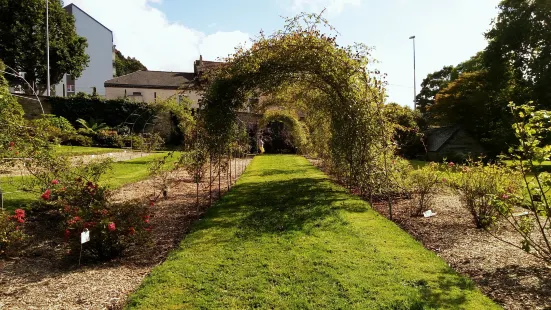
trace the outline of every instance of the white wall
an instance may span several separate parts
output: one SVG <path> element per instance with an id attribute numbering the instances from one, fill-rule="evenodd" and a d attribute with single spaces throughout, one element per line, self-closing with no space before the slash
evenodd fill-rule
<path id="1" fill-rule="evenodd" d="M 77 34 L 86 38 L 88 42 L 88 46 L 85 52 L 91 57 L 88 66 L 83 72 L 81 76 L 75 82 L 76 92 L 84 92 L 92 95 L 93 90 L 92 87 L 96 86 L 97 94 L 101 96 L 105 96 L 105 91 L 104 82 L 113 78 L 113 33 L 75 6 L 74 5 L 72 11 L 76 21 L 76 30 Z"/>

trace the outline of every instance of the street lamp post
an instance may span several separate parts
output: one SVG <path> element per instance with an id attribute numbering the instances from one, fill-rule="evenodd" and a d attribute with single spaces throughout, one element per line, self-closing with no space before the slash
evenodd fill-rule
<path id="1" fill-rule="evenodd" d="M 50 94 L 50 87 L 51 89 L 50 82 L 50 69 L 49 44 L 49 0 L 46 0 L 46 41 L 47 48 L 46 46 L 47 52 L 46 50 L 47 56 L 47 95 L 49 98 Z"/>
<path id="2" fill-rule="evenodd" d="M 413 40 L 413 51 L 414 69 L 414 108 L 417 108 L 416 99 L 417 92 L 416 91 L 416 53 L 415 40 L 416 36 L 412 36 L 408 39 Z"/>

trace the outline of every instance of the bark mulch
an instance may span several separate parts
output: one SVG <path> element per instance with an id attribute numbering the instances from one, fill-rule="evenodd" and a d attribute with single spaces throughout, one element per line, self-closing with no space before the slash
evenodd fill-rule
<path id="1" fill-rule="evenodd" d="M 200 201 L 201 206 L 198 215 L 196 205 L 196 186 L 188 177 L 186 182 L 177 182 L 170 188 L 168 199 L 162 200 L 156 204 L 151 222 L 153 226 L 151 242 L 148 246 L 129 250 L 122 258 L 103 263 L 84 262 L 80 267 L 73 261 L 69 261 L 66 257 L 62 237 L 56 227 L 49 224 L 42 214 L 40 219 L 30 217 L 26 227 L 27 233 L 31 234 L 30 243 L 18 258 L 0 259 L 0 309 L 121 309 L 128 295 L 138 287 L 145 276 L 157 265 L 163 262 L 170 251 L 175 248 L 188 232 L 191 225 L 209 206 L 209 192 L 207 183 L 201 184 Z M 153 192 L 151 179 L 122 187 L 113 197 L 117 200 L 148 198 Z M 227 189 L 227 177 L 222 176 L 221 182 L 222 195 Z M 212 189 L 215 201 L 218 190 L 218 179 Z M 171 176 L 175 178 L 186 177 L 183 171 Z M 241 162 L 247 166 L 251 159 L 246 159 Z"/>

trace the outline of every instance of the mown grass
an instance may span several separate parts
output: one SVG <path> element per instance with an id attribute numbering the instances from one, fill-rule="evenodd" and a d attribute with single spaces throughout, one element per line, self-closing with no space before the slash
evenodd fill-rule
<path id="1" fill-rule="evenodd" d="M 156 159 L 162 158 L 169 153 L 163 152 L 126 161 L 116 162 L 112 164 L 112 169 L 107 172 L 100 180 L 100 184 L 110 187 L 112 189 L 116 189 L 128 184 L 147 179 L 150 175 L 149 168 L 151 163 Z M 21 187 L 25 184 L 25 179 L 31 178 L 29 176 L 7 177 L 0 178 L 0 185 L 5 194 L 4 197 L 4 208 L 10 211 L 20 208 L 26 209 L 34 201 L 40 197 L 40 193 L 33 191 L 20 191 Z M 176 156 L 173 156 L 170 162 L 176 161 Z"/>
<path id="2" fill-rule="evenodd" d="M 345 309 L 439 309 L 443 308 L 466 309 L 493 309 L 500 308 L 478 291 L 471 280 L 455 273 L 445 262 L 429 251 L 396 225 L 369 208 L 367 203 L 349 194 L 341 187 L 331 183 L 325 175 L 299 156 L 258 156 L 233 189 L 227 194 L 193 227 L 192 231 L 163 264 L 155 268 L 129 300 L 127 309 Z"/>

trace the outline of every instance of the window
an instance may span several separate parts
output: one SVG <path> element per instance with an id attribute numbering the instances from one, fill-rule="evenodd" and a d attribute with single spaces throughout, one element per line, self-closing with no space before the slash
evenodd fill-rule
<path id="1" fill-rule="evenodd" d="M 67 90 L 68 94 L 70 92 L 75 92 L 75 85 L 73 85 L 69 84 L 68 86 L 67 84 Z"/>

